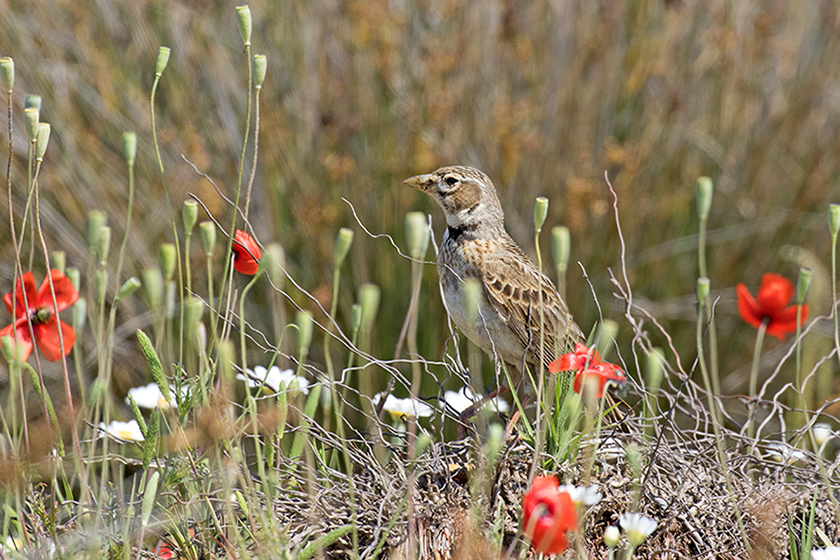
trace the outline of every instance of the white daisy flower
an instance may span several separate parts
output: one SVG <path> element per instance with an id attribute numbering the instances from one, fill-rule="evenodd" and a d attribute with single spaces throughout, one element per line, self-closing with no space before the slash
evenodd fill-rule
<path id="1" fill-rule="evenodd" d="M 833 432 L 830 425 L 826 423 L 816 423 L 813 427 L 813 434 L 818 446 L 821 446 L 833 436 Z"/>
<path id="2" fill-rule="evenodd" d="M 483 398 L 474 394 L 470 387 L 464 386 L 458 391 L 446 391 L 444 394 L 444 401 L 459 414 Z M 487 408 L 488 405 L 494 409 L 497 413 L 507 413 L 510 409 L 508 403 L 499 397 L 495 397 L 487 402 L 481 409 Z"/>
<path id="3" fill-rule="evenodd" d="M 810 553 L 812 560 L 840 560 L 840 547 L 834 546 L 821 549 L 812 549 Z"/>
<path id="4" fill-rule="evenodd" d="M 296 389 L 305 394 L 309 393 L 309 383 L 307 379 L 301 376 L 296 376 L 293 369 L 282 370 L 277 366 L 272 366 L 269 370 L 262 366 L 257 366 L 252 370 L 246 368 L 246 374 L 240 373 L 236 375 L 237 379 L 245 381 L 249 387 L 254 388 L 259 387 L 263 385 L 274 392 Z"/>
<path id="5" fill-rule="evenodd" d="M 767 445 L 767 451 L 771 457 L 780 463 L 788 465 L 801 460 L 805 460 L 805 454 L 801 451 L 796 449 L 787 443 L 779 442 L 774 442 Z"/>
<path id="6" fill-rule="evenodd" d="M 114 421 L 107 425 L 101 422 L 99 425 L 100 430 L 101 430 L 112 436 L 125 441 L 139 442 L 144 440 L 144 437 L 136 420 L 133 419 L 127 422 Z"/>
<path id="7" fill-rule="evenodd" d="M 129 389 L 125 402 L 130 405 L 129 395 L 133 398 L 138 407 L 149 409 L 159 408 L 163 410 L 167 410 L 172 407 L 176 406 L 175 395 L 171 395 L 171 402 L 166 401 L 157 383 L 153 382 L 147 385 L 136 387 Z"/>
<path id="8" fill-rule="evenodd" d="M 410 398 L 396 398 L 393 394 L 389 394 L 385 400 L 383 409 L 396 417 L 428 417 L 433 415 L 434 409 L 425 402 Z M 381 393 L 375 396 L 372 400 L 373 406 L 377 408 L 381 398 Z"/>
<path id="9" fill-rule="evenodd" d="M 575 506 L 577 507 L 582 505 L 588 507 L 598 503 L 603 499 L 603 494 L 598 491 L 598 486 L 594 485 L 586 487 L 580 487 L 568 484 L 559 486 L 559 492 L 567 492 L 570 496 Z"/>
<path id="10" fill-rule="evenodd" d="M 654 531 L 657 526 L 657 522 L 651 518 L 639 513 L 625 513 L 620 516 L 619 523 L 626 535 L 631 546 L 636 547 L 643 543 Z"/>

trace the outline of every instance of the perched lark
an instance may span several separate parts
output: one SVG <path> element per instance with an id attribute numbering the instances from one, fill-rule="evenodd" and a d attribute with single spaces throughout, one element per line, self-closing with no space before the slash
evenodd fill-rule
<path id="1" fill-rule="evenodd" d="M 442 167 L 432 173 L 408 178 L 404 183 L 433 197 L 446 214 L 447 227 L 437 257 L 438 272 L 445 306 L 454 323 L 468 338 L 493 357 L 507 364 L 515 383 L 520 377 L 527 363 L 534 373 L 538 368 L 542 348 L 542 361 L 546 366 L 572 343 L 583 340 L 583 334 L 572 318 L 567 306 L 548 277 L 542 274 L 505 230 L 503 212 L 492 181 L 482 171 L 466 166 Z M 483 287 L 477 322 L 469 322 L 467 304 L 462 287 L 465 279 L 476 278 Z M 542 324 L 540 308 L 540 285 L 542 289 Z"/>

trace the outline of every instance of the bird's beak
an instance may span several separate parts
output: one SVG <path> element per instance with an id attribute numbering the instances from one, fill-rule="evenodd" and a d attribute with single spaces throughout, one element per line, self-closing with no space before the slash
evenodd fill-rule
<path id="1" fill-rule="evenodd" d="M 421 175 L 414 176 L 404 180 L 403 183 L 413 188 L 421 191 L 426 193 L 430 180 L 430 174 L 425 174 Z"/>

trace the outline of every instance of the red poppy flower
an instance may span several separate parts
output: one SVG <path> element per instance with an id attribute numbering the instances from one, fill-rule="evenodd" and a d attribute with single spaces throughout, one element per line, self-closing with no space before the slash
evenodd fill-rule
<path id="1" fill-rule="evenodd" d="M 0 337 L 12 336 L 21 353 L 20 358 L 25 361 L 31 354 L 33 346 L 27 322 L 31 323 L 33 334 L 38 347 L 48 361 L 57 361 L 62 357 L 59 336 L 59 323 L 63 337 L 65 354 L 69 354 L 75 342 L 75 331 L 57 317 L 59 313 L 77 301 L 78 293 L 69 278 L 54 268 L 50 273 L 55 291 L 57 307 L 54 307 L 49 283 L 49 278 L 45 278 L 36 293 L 33 273 L 28 271 L 22 275 L 22 289 L 20 277 L 16 284 L 13 310 L 13 292 L 7 293 L 3 298 L 9 313 L 13 315 L 14 322 L 0 331 Z M 27 297 L 24 303 L 24 289 Z"/>
<path id="2" fill-rule="evenodd" d="M 534 479 L 531 487 L 523 497 L 522 514 L 523 533 L 531 540 L 532 545 L 537 552 L 547 554 L 556 554 L 564 551 L 568 546 L 567 532 L 575 527 L 577 523 L 577 512 L 570 495 L 566 492 L 560 492 L 558 479 L 553 476 L 539 476 Z"/>
<path id="3" fill-rule="evenodd" d="M 587 368 L 582 368 L 577 371 L 575 375 L 573 387 L 574 391 L 581 395 L 584 387 L 591 387 L 590 383 L 597 383 L 597 389 L 595 393 L 595 398 L 602 398 L 607 383 L 612 382 L 619 386 L 626 384 L 626 378 L 622 369 L 613 364 L 605 362 L 601 362 Z"/>
<path id="4" fill-rule="evenodd" d="M 234 255 L 234 267 L 238 272 L 248 275 L 254 275 L 257 271 L 259 267 L 259 261 L 262 255 L 260 248 L 252 237 L 246 232 L 238 229 L 235 234 L 234 240 L 232 248 Z"/>
<path id="5" fill-rule="evenodd" d="M 743 320 L 756 328 L 766 321 L 766 332 L 782 341 L 786 334 L 796 331 L 797 305 L 788 305 L 795 294 L 795 289 L 792 283 L 786 277 L 773 273 L 765 273 L 762 278 L 757 297 L 755 299 L 742 282 L 737 285 L 738 310 Z M 802 322 L 806 320 L 809 306 L 802 304 Z"/>
<path id="6" fill-rule="evenodd" d="M 581 343 L 576 343 L 574 352 L 563 354 L 555 360 L 550 363 L 548 367 L 550 373 L 558 373 L 564 371 L 576 370 L 601 363 L 600 355 L 596 349 L 587 347 Z"/>

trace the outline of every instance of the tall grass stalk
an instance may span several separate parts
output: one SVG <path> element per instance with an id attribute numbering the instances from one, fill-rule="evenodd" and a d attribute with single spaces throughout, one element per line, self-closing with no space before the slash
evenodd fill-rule
<path id="1" fill-rule="evenodd" d="M 542 440 L 545 430 L 545 419 L 543 415 L 543 398 L 545 371 L 545 357 L 546 353 L 545 342 L 545 314 L 543 292 L 542 258 L 539 240 L 540 234 L 547 215 L 549 200 L 545 197 L 538 197 L 535 202 L 534 211 L 534 223 L 535 227 L 534 240 L 537 261 L 538 281 L 539 335 L 539 356 L 536 368 L 537 378 L 534 456 L 531 467 L 529 478 L 533 480 L 540 463 L 539 459 L 542 448 Z"/>

